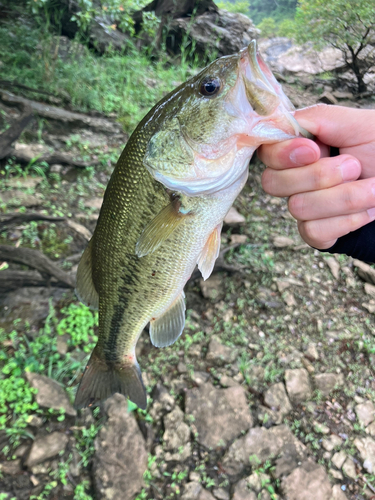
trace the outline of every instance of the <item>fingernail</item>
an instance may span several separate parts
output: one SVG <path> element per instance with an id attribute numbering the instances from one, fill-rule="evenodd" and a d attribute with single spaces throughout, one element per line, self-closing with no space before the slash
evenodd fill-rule
<path id="1" fill-rule="evenodd" d="M 316 156 L 316 151 L 313 149 L 304 145 L 293 150 L 290 155 L 290 160 L 295 164 L 301 166 L 310 164 L 317 160 Z"/>
<path id="2" fill-rule="evenodd" d="M 339 168 L 340 168 L 343 181 L 347 181 L 356 179 L 359 175 L 361 167 L 358 161 L 354 159 L 350 158 L 349 158 L 342 163 Z"/>
<path id="3" fill-rule="evenodd" d="M 375 219 L 375 208 L 370 208 L 372 209 L 368 209 L 367 212 L 369 216 L 370 219 L 373 220 Z"/>

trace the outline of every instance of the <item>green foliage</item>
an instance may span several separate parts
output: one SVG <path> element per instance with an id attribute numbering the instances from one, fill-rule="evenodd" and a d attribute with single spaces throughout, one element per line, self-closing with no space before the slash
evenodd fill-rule
<path id="1" fill-rule="evenodd" d="M 217 1 L 215 2 L 217 6 L 221 9 L 227 10 L 227 11 L 235 13 L 241 13 L 247 15 L 249 14 L 249 2 L 247 1 L 239 1 L 233 2 L 226 0 L 222 0 L 224 1 Z"/>
<path id="2" fill-rule="evenodd" d="M 64 412 L 50 412 L 45 414 L 34 400 L 35 391 L 24 378 L 24 371 L 40 373 L 59 380 L 64 380 L 67 385 L 76 377 L 82 364 L 68 352 L 65 357 L 57 352 L 56 335 L 66 333 L 70 335 L 69 346 L 75 349 L 81 349 L 85 352 L 92 349 L 97 339 L 92 328 L 97 325 L 98 318 L 97 313 L 93 313 L 85 306 L 72 304 L 61 311 L 63 318 L 59 320 L 52 306 L 43 328 L 31 339 L 25 334 L 17 331 L 20 322 L 15 322 L 15 329 L 8 333 L 0 330 L 0 369 L 0 431 L 4 430 L 8 436 L 11 444 L 17 445 L 21 437 L 30 437 L 27 427 L 32 415 L 36 413 L 43 413 L 47 419 L 54 415 L 59 422 L 65 419 Z M 86 445 L 81 444 L 82 460 L 86 464 L 93 451 L 93 440 L 97 432 L 97 428 L 88 428 L 81 432 Z"/>
<path id="3" fill-rule="evenodd" d="M 272 17 L 278 22 L 286 18 L 293 18 L 296 8 L 297 0 L 249 0 L 249 15 L 252 20 L 257 24 L 261 22 L 265 18 Z"/>
<path id="4" fill-rule="evenodd" d="M 62 309 L 61 312 L 64 316 L 56 326 L 57 333 L 60 335 L 68 334 L 70 337 L 68 343 L 69 346 L 75 347 L 80 346 L 85 353 L 90 353 L 96 345 L 98 338 L 94 333 L 94 327 L 98 325 L 98 311 L 91 311 L 88 307 L 81 303 L 77 305 L 73 303 L 67 307 Z"/>
<path id="5" fill-rule="evenodd" d="M 363 76 L 375 62 L 375 55 L 368 55 L 359 62 L 358 58 L 362 52 L 368 45 L 375 34 L 374 3 L 367 0 L 359 0 L 355 1 L 355 7 L 346 0 L 332 0 L 328 3 L 324 0 L 300 0 L 295 17 L 295 35 L 298 42 L 311 41 L 317 49 L 328 44 L 338 49 L 343 53 L 344 59 L 356 76 L 358 84 L 358 91 L 362 92 L 366 87 L 363 81 Z"/>
<path id="6" fill-rule="evenodd" d="M 267 38 L 273 37 L 277 36 L 278 32 L 278 27 L 274 18 L 270 17 L 266 17 L 268 18 L 265 18 L 259 23 L 257 27 L 261 32 L 261 36 Z"/>
<path id="7" fill-rule="evenodd" d="M 0 26 L 0 59 L 2 63 L 2 73 L 7 75 L 7 79 L 21 82 L 27 86 L 50 92 L 58 96 L 70 96 L 71 106 L 81 111 L 96 110 L 107 114 L 115 113 L 126 132 L 130 133 L 153 105 L 171 90 L 197 71 L 186 63 L 186 58 L 177 66 L 173 65 L 161 54 L 159 60 L 151 60 L 146 51 L 141 53 L 133 47 L 128 47 L 126 54 L 111 51 L 99 58 L 87 48 L 75 42 L 71 42 L 68 59 L 55 58 L 54 54 L 59 50 L 59 38 L 52 36 L 42 28 L 30 29 L 21 22 L 13 22 L 11 26 L 3 22 Z M 155 29 L 154 19 L 150 15 L 146 25 L 147 31 Z"/>

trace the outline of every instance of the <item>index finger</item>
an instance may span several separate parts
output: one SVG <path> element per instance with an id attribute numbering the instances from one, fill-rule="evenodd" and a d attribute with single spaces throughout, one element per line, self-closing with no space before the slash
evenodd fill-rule
<path id="1" fill-rule="evenodd" d="M 265 144 L 258 148 L 257 152 L 258 156 L 263 163 L 269 167 L 275 169 L 284 169 L 303 166 L 316 162 L 320 157 L 320 148 L 314 141 L 303 138 L 297 138 L 295 139 L 289 140 L 273 144 Z"/>

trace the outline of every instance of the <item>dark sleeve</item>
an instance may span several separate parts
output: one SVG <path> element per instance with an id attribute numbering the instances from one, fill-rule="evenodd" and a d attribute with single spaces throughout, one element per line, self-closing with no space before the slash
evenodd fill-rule
<path id="1" fill-rule="evenodd" d="M 349 233 L 342 237 L 338 238 L 337 242 L 333 246 L 328 249 L 318 251 L 332 253 L 345 254 L 363 261 L 375 263 L 375 220 L 357 230 Z"/>

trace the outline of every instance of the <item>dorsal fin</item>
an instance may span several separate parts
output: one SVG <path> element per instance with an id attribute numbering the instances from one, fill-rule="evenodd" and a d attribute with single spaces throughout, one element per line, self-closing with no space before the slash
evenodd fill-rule
<path id="1" fill-rule="evenodd" d="M 98 309 L 99 305 L 99 296 L 95 288 L 92 277 L 92 245 L 93 239 L 91 239 L 83 254 L 79 263 L 77 271 L 76 286 L 75 292 L 80 301 L 86 305 L 94 309 Z"/>
<path id="2" fill-rule="evenodd" d="M 159 317 L 150 321 L 150 338 L 153 345 L 157 347 L 165 347 L 174 343 L 180 337 L 185 325 L 185 312 L 186 308 L 184 298 L 185 297 L 184 292 L 182 292 L 166 311 Z"/>

